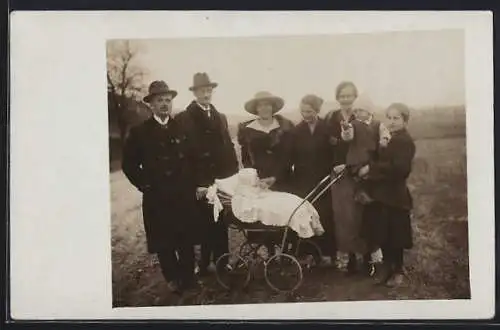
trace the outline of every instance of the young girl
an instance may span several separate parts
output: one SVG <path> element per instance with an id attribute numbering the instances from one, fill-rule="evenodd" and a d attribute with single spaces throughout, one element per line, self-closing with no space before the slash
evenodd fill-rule
<path id="1" fill-rule="evenodd" d="M 377 160 L 371 162 L 360 169 L 358 175 L 365 178 L 370 187 L 369 192 L 374 201 L 367 206 L 372 216 L 366 219 L 364 223 L 364 237 L 372 245 L 377 245 L 382 247 L 384 263 L 387 271 L 381 282 L 389 286 L 398 286 L 404 282 L 403 259 L 403 251 L 412 247 L 412 233 L 410 211 L 413 205 L 412 198 L 406 185 L 406 181 L 411 171 L 411 167 L 415 152 L 415 144 L 406 129 L 410 116 L 410 112 L 407 106 L 401 103 L 393 103 L 387 110 L 386 115 L 391 138 L 386 148 L 380 150 Z"/>

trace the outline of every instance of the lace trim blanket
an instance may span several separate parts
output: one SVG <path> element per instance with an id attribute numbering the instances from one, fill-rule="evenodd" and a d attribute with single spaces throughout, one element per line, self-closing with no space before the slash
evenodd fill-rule
<path id="1" fill-rule="evenodd" d="M 297 208 L 302 203 L 303 199 L 295 195 L 283 192 L 276 192 L 262 189 L 252 184 L 247 184 L 248 178 L 241 180 L 242 173 L 241 172 L 231 177 L 220 180 L 216 180 L 215 184 L 210 187 L 207 194 L 208 202 L 214 205 L 214 219 L 218 220 L 219 214 L 224 207 L 219 199 L 216 191 L 220 191 L 227 195 L 232 196 L 231 205 L 232 211 L 236 218 L 243 222 L 252 223 L 260 221 L 264 225 L 281 227 L 288 226 L 297 233 L 299 237 L 306 238 L 322 235 L 324 230 L 319 220 L 319 216 L 313 205 L 307 201 Z M 295 209 L 297 209 L 290 222 L 290 218 Z"/>

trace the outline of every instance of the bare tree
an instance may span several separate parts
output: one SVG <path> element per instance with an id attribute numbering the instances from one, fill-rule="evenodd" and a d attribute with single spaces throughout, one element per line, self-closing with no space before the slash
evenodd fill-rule
<path id="1" fill-rule="evenodd" d="M 111 95 L 110 102 L 113 109 L 116 113 L 121 142 L 123 143 L 127 135 L 129 127 L 127 119 L 127 107 L 131 99 L 137 100 L 139 95 L 145 88 L 143 81 L 145 71 L 139 66 L 135 62 L 140 49 L 137 45 L 127 41 L 118 40 L 108 42 L 107 49 L 107 79 L 108 91 Z"/>

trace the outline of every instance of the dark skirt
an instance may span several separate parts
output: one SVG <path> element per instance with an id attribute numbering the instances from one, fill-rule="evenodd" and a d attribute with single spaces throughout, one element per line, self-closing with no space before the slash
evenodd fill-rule
<path id="1" fill-rule="evenodd" d="M 381 247 L 388 248 L 395 248 L 410 249 L 413 245 L 411 220 L 410 211 L 405 209 L 389 206 L 378 202 L 374 202 L 365 206 L 363 212 L 363 219 L 362 236 L 366 241 L 371 250 Z"/>

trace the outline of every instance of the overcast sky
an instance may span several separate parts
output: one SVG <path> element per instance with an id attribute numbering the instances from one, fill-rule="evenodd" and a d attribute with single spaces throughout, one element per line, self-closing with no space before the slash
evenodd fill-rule
<path id="1" fill-rule="evenodd" d="M 183 108 L 194 98 L 188 88 L 191 84 L 193 74 L 198 71 L 208 72 L 212 80 L 219 83 L 212 102 L 223 112 L 234 113 L 243 112 L 243 103 L 260 90 L 267 90 L 284 98 L 288 109 L 297 109 L 300 98 L 307 93 L 316 93 L 328 101 L 334 101 L 336 85 L 343 80 L 350 80 L 356 83 L 361 93 L 368 97 L 377 107 L 385 107 L 395 101 L 404 102 L 414 107 L 441 105 L 457 105 L 465 103 L 464 52 L 464 38 L 463 31 L 445 31 L 395 32 L 396 33 L 289 37 L 141 40 L 140 45 L 142 51 L 136 62 L 147 70 L 145 83 L 158 79 L 164 80 L 180 93 L 175 100 L 175 108 Z"/>

